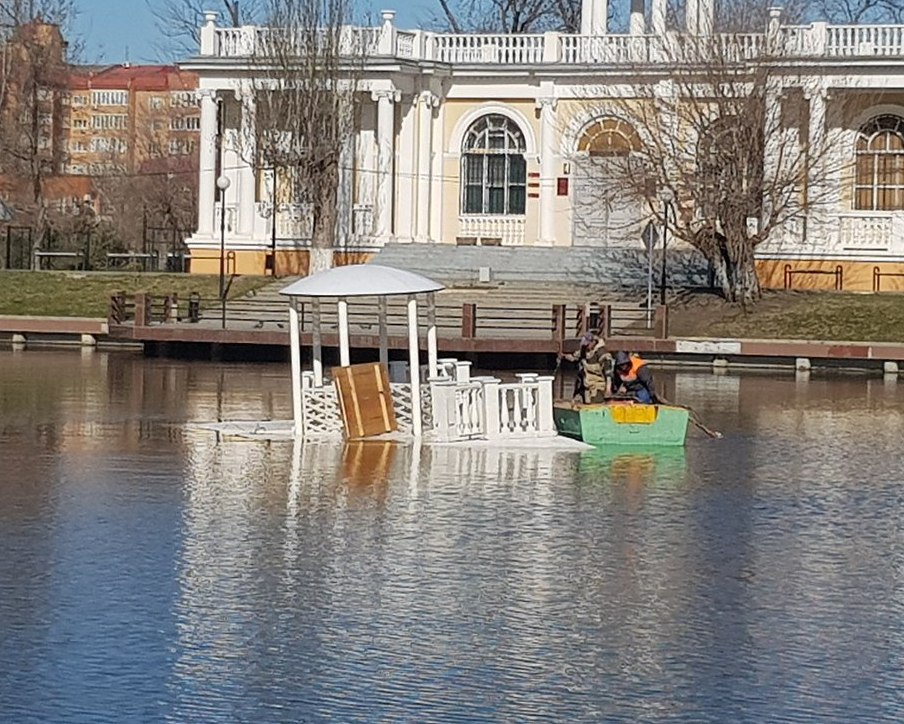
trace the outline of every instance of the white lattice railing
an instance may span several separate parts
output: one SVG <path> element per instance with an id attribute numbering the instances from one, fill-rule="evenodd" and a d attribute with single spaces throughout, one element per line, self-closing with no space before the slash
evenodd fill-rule
<path id="1" fill-rule="evenodd" d="M 314 386 L 313 372 L 305 372 L 302 379 L 302 395 L 303 435 L 307 437 L 340 436 L 344 434 L 344 428 L 336 390 L 333 384 L 329 382 L 320 387 Z M 413 403 L 411 385 L 407 383 L 390 383 L 398 432 L 410 435 L 413 431 Z M 432 403 L 429 387 L 421 387 L 421 403 L 422 429 L 430 430 L 432 426 Z"/>
<path id="2" fill-rule="evenodd" d="M 485 241 L 489 240 L 505 246 L 512 245 L 524 245 L 526 221 L 524 216 L 506 215 L 478 215 L 472 216 L 460 216 L 459 223 L 459 237 L 472 238 Z"/>

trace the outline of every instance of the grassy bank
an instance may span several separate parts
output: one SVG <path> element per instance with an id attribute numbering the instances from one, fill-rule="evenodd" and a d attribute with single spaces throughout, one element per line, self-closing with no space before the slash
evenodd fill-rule
<path id="1" fill-rule="evenodd" d="M 144 292 L 157 296 L 163 296 L 174 293 L 186 299 L 190 293 L 197 292 L 204 298 L 217 298 L 219 278 L 214 275 L 199 275 L 156 273 L 48 272 L 12 271 L 0 271 L 0 314 L 13 315 L 107 317 L 110 295 L 122 291 L 130 294 Z M 268 277 L 238 277 L 232 284 L 229 297 L 236 298 L 273 280 Z"/>
<path id="2" fill-rule="evenodd" d="M 763 300 L 748 311 L 728 305 L 716 296 L 700 294 L 682 296 L 678 303 L 670 306 L 670 332 L 671 336 L 738 338 L 830 340 L 882 342 L 904 342 L 904 294 L 864 294 L 817 292 L 771 291 L 765 293 Z"/>

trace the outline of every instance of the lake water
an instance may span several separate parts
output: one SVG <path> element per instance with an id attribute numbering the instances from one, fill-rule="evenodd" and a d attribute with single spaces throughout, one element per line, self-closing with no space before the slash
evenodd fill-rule
<path id="1" fill-rule="evenodd" d="M 720 442 L 694 436 L 684 451 L 614 455 L 360 445 L 313 445 L 218 441 L 213 434 L 185 430 L 184 421 L 290 416 L 286 368 L 155 361 L 124 353 L 6 351 L 0 357 L 0 710 L 8 722 L 592 721 L 795 722 L 904 720 L 904 384 L 860 377 L 800 380 L 793 375 L 658 374 L 670 397 L 696 406 L 707 424 L 726 433 Z"/>

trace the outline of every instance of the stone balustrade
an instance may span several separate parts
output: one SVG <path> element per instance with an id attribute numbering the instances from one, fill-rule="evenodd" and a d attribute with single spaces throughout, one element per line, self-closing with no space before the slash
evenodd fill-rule
<path id="1" fill-rule="evenodd" d="M 804 25 L 781 25 L 769 32 L 694 36 L 672 32 L 662 35 L 617 34 L 579 35 L 550 32 L 539 34 L 458 34 L 398 30 L 393 23 L 394 14 L 389 11 L 380 27 L 347 27 L 342 29 L 336 41 L 341 53 L 350 57 L 436 62 L 453 65 L 500 65 L 511 66 L 609 64 L 670 64 L 681 58 L 698 59 L 701 54 L 741 62 L 771 56 L 794 58 L 849 58 L 904 57 L 904 25 L 831 25 L 821 22 Z M 292 51 L 302 56 L 308 39 L 294 38 L 287 30 L 252 26 L 225 28 L 217 27 L 212 17 L 202 28 L 201 55 L 221 58 L 248 59 L 280 56 Z"/>

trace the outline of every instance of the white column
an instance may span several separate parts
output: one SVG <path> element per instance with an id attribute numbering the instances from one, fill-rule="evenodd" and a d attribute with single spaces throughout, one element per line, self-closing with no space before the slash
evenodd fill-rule
<path id="1" fill-rule="evenodd" d="M 387 322 L 388 310 L 387 298 L 384 296 L 378 297 L 378 316 L 379 338 L 379 363 L 388 367 L 389 362 L 388 347 L 388 326 Z"/>
<path id="2" fill-rule="evenodd" d="M 556 233 L 555 224 L 556 174 L 557 165 L 556 140 L 556 99 L 551 97 L 538 99 L 537 104 L 540 108 L 541 134 L 541 155 L 540 162 L 541 166 L 540 183 L 539 237 L 541 245 L 554 245 Z"/>
<path id="3" fill-rule="evenodd" d="M 593 10 L 594 0 L 582 0 L 581 13 L 581 26 L 580 31 L 582 35 L 590 35 L 592 31 Z"/>
<path id="4" fill-rule="evenodd" d="M 594 7 L 592 30 L 592 35 L 606 35 L 608 32 L 608 0 L 595 0 Z"/>
<path id="5" fill-rule="evenodd" d="M 770 221 L 775 211 L 773 207 L 776 201 L 776 186 L 781 173 L 780 165 L 786 154 L 784 147 L 785 137 L 782 128 L 782 90 L 780 81 L 776 78 L 768 79 L 765 97 L 765 120 L 764 136 L 765 142 L 763 171 L 764 175 L 763 226 L 771 225 Z"/>
<path id="6" fill-rule="evenodd" d="M 350 349 L 349 338 L 348 315 L 348 302 L 344 299 L 339 299 L 338 304 L 338 324 L 340 355 L 340 365 L 344 367 L 350 365 Z"/>
<path id="7" fill-rule="evenodd" d="M 699 27 L 699 9 L 698 0 L 686 0 L 685 7 L 685 25 L 687 33 L 692 35 L 696 35 L 700 32 Z"/>
<path id="8" fill-rule="evenodd" d="M 342 139 L 342 145 L 339 157 L 337 203 L 337 221 L 336 230 L 339 247 L 346 247 L 352 238 L 353 181 L 354 177 L 353 170 L 355 161 L 354 156 L 354 134 L 350 131 L 347 136 Z"/>
<path id="9" fill-rule="evenodd" d="M 714 26 L 714 0 L 698 0 L 698 32 L 702 35 L 708 35 L 712 34 Z"/>
<path id="10" fill-rule="evenodd" d="M 661 37 L 665 35 L 667 24 L 667 0 L 653 0 L 651 12 L 651 29 L 653 35 Z"/>
<path id="11" fill-rule="evenodd" d="M 400 104 L 404 111 L 400 124 L 397 163 L 397 192 L 395 201 L 396 213 L 395 235 L 399 240 L 412 241 L 415 234 L 414 227 L 415 221 L 416 187 L 418 139 L 417 128 L 417 106 L 415 96 L 408 105 Z"/>
<path id="12" fill-rule="evenodd" d="M 256 107 L 254 95 L 249 88 L 238 95 L 241 103 L 241 127 L 237 143 L 237 149 L 239 157 L 238 183 L 239 189 L 237 215 L 238 213 L 238 235 L 250 237 L 253 233 L 254 221 L 256 214 L 256 176 L 254 166 L 256 138 Z"/>
<path id="13" fill-rule="evenodd" d="M 299 330 L 300 322 L 297 307 L 297 300 L 293 297 L 290 301 L 289 313 L 290 327 L 290 355 L 292 386 L 293 416 L 294 436 L 300 437 L 303 429 L 302 382 L 300 338 Z"/>
<path id="14" fill-rule="evenodd" d="M 374 104 L 362 104 L 360 111 L 360 119 L 361 127 L 357 139 L 357 168 L 361 170 L 358 175 L 355 200 L 355 204 L 370 210 L 370 226 L 363 228 L 355 228 L 355 233 L 369 237 L 374 234 L 374 228 L 376 202 L 377 160 L 376 119 L 376 109 Z"/>
<path id="15" fill-rule="evenodd" d="M 314 377 L 314 386 L 319 388 L 323 386 L 324 381 L 323 372 L 321 303 L 320 299 L 315 298 L 311 300 L 312 316 L 312 362 Z"/>
<path id="16" fill-rule="evenodd" d="M 446 109 L 444 104 L 439 104 L 437 112 L 436 125 L 432 140 L 433 154 L 431 166 L 432 172 L 430 186 L 431 203 L 429 224 L 431 240 L 435 242 L 444 241 L 444 225 L 443 221 L 444 207 L 444 141 L 446 117 Z"/>
<path id="17" fill-rule="evenodd" d="M 605 35 L 608 31 L 608 0 L 582 0 L 581 31 L 581 35 Z"/>
<path id="18" fill-rule="evenodd" d="M 825 87 L 819 86 L 805 91 L 809 104 L 809 119 L 807 160 L 808 168 L 808 207 L 818 205 L 821 198 L 822 190 L 820 186 L 824 173 L 825 141 L 826 125 L 827 93 Z"/>
<path id="19" fill-rule="evenodd" d="M 377 104 L 377 135 L 378 161 L 376 215 L 376 235 L 383 241 L 390 239 L 393 232 L 392 224 L 393 206 L 395 111 L 396 91 L 375 91 L 371 94 Z"/>
<path id="20" fill-rule="evenodd" d="M 214 230 L 214 208 L 216 188 L 217 120 L 217 106 L 214 90 L 201 90 L 201 103 L 199 164 L 198 213 L 198 236 L 213 236 Z"/>
<path id="21" fill-rule="evenodd" d="M 410 382 L 411 386 L 412 432 L 415 437 L 420 437 L 422 433 L 422 423 L 420 379 L 418 320 L 417 300 L 415 296 L 410 296 L 407 304 L 408 318 Z"/>
<path id="22" fill-rule="evenodd" d="M 429 293 L 427 300 L 427 317 L 428 327 L 427 336 L 428 358 L 428 365 L 429 379 L 435 378 L 438 373 L 438 344 L 436 320 L 436 314 L 435 293 Z"/>
<path id="23" fill-rule="evenodd" d="M 629 24 L 629 35 L 645 35 L 645 0 L 631 0 L 631 6 Z"/>
<path id="24" fill-rule="evenodd" d="M 418 120 L 419 132 L 418 155 L 418 171 L 416 225 L 415 237 L 419 241 L 426 241 L 430 239 L 431 193 L 431 185 L 433 150 L 433 111 L 439 100 L 431 91 L 423 91 L 418 98 L 419 115 Z"/>

